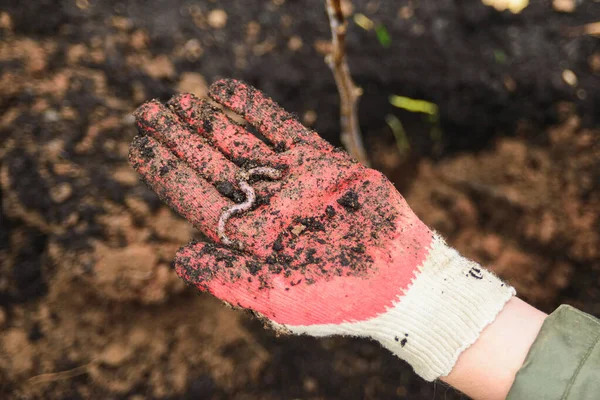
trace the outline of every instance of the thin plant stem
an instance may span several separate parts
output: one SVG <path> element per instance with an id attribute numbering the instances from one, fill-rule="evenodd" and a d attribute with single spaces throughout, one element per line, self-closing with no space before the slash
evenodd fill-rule
<path id="1" fill-rule="evenodd" d="M 366 166 L 370 164 L 364 147 L 357 114 L 357 108 L 358 100 L 362 93 L 361 89 L 357 87 L 352 79 L 346 57 L 345 44 L 346 34 L 348 25 L 343 13 L 340 0 L 325 0 L 332 36 L 332 52 L 326 57 L 326 61 L 334 76 L 340 97 L 341 141 L 344 146 L 350 155 Z"/>

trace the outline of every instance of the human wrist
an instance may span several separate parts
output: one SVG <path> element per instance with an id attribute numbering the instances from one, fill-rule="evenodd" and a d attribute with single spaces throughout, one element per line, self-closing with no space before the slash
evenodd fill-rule
<path id="1" fill-rule="evenodd" d="M 450 374 L 440 379 L 474 399 L 504 399 L 510 390 L 515 378 L 536 338 L 547 315 L 533 307 L 517 297 L 513 297 L 506 304 L 495 320 L 485 328 L 476 342 L 462 353 Z"/>

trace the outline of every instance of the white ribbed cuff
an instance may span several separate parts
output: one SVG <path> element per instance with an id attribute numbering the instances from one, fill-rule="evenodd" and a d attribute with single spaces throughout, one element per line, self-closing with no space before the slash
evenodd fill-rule
<path id="1" fill-rule="evenodd" d="M 370 321 L 378 327 L 370 336 L 413 366 L 415 372 L 426 380 L 430 381 L 449 374 L 461 353 L 476 341 L 483 329 L 493 321 L 509 299 L 516 294 L 515 290 L 475 262 L 463 257 L 455 250 L 447 246 L 442 238 L 436 235 L 427 259 L 421 267 L 420 272 L 399 302 L 385 313 Z"/>
<path id="2" fill-rule="evenodd" d="M 435 234 L 429 254 L 409 288 L 403 293 L 399 293 L 398 300 L 386 312 L 366 321 L 304 326 L 285 326 L 294 333 L 316 336 L 345 335 L 368 337 L 375 339 L 400 358 L 406 360 L 423 379 L 431 381 L 450 373 L 460 354 L 477 340 L 483 329 L 493 321 L 509 299 L 516 294 L 515 290 L 478 264 L 461 256 L 457 251 L 447 246 L 442 238 Z"/>

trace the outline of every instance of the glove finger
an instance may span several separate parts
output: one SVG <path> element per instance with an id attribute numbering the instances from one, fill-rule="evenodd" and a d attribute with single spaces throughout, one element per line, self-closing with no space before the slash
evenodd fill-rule
<path id="1" fill-rule="evenodd" d="M 136 136 L 130 146 L 129 159 L 135 170 L 141 175 L 142 179 L 162 200 L 210 238 L 214 240 L 218 240 L 217 229 L 218 221 L 223 208 L 229 207 L 234 203 L 219 194 L 215 187 L 200 176 L 184 162 L 180 160 L 164 146 L 150 136 Z"/>
<path id="2" fill-rule="evenodd" d="M 257 161 L 263 161 L 271 156 L 275 158 L 275 154 L 271 148 L 259 139 L 234 122 L 219 109 L 211 105 L 207 101 L 199 99 L 190 94 L 183 94 L 172 98 L 167 105 L 194 131 L 210 140 L 212 144 L 230 159 L 242 162 L 246 160 Z"/>
<path id="3" fill-rule="evenodd" d="M 239 168 L 216 149 L 209 145 L 206 139 L 189 131 L 174 113 L 155 100 L 143 104 L 135 113 L 137 124 L 141 133 L 145 135 L 150 135 L 170 150 L 180 159 L 186 163 L 206 180 L 216 186 L 220 193 L 231 198 L 243 199 L 243 195 L 238 186 L 236 175 Z"/>
<path id="4" fill-rule="evenodd" d="M 295 116 L 287 112 L 266 95 L 253 87 L 242 82 L 231 79 L 224 79 L 213 83 L 209 89 L 209 96 L 214 100 L 241 115 L 250 123 L 256 127 L 276 148 L 282 151 L 290 149 L 299 144 L 311 144 L 323 150 L 331 149 L 332 147 L 315 133 L 302 125 Z"/>

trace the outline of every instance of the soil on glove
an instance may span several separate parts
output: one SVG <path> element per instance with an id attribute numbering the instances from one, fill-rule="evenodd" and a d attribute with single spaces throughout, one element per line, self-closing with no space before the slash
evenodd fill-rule
<path id="1" fill-rule="evenodd" d="M 338 144 L 338 94 L 322 55 L 330 48 L 328 27 L 321 2 L 269 1 L 265 2 L 160 0 L 146 1 L 6 1 L 0 12 L 0 398 L 122 398 L 133 399 L 220 398 L 274 399 L 287 398 L 461 398 L 450 388 L 423 382 L 402 362 L 376 344 L 349 338 L 277 337 L 252 316 L 226 308 L 218 301 L 183 285 L 170 266 L 173 256 L 196 232 L 143 185 L 127 162 L 127 148 L 135 133 L 132 111 L 149 98 L 167 99 L 177 92 L 206 93 L 207 83 L 221 77 L 239 77 L 260 88 L 333 143 Z M 388 48 L 380 44 L 374 31 L 350 25 L 349 52 L 353 76 L 366 93 L 361 100 L 360 119 L 371 160 L 397 185 L 417 214 L 461 251 L 507 278 L 522 297 L 549 312 L 565 301 L 600 317 L 600 134 L 597 111 L 600 103 L 600 51 L 597 38 L 585 33 L 584 25 L 600 20 L 600 4 L 576 1 L 573 12 L 557 12 L 550 2 L 533 1 L 521 14 L 500 13 L 476 0 L 453 2 L 423 0 L 393 2 L 355 1 L 353 11 L 384 25 L 392 38 Z M 422 116 L 392 108 L 387 97 L 394 93 L 437 103 L 442 136 Z M 401 153 L 385 120 L 390 113 L 402 120 L 411 150 Z M 352 210 L 357 204 L 353 194 L 346 194 L 340 204 Z"/>

